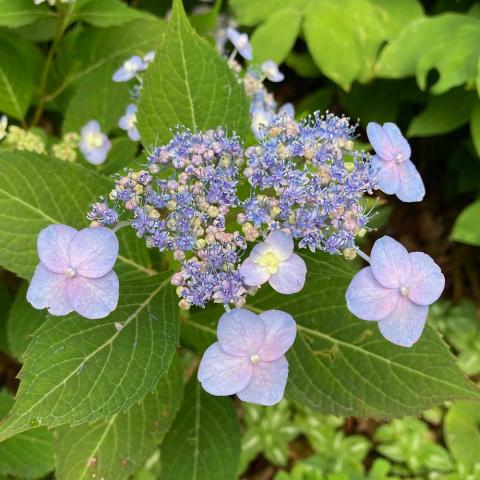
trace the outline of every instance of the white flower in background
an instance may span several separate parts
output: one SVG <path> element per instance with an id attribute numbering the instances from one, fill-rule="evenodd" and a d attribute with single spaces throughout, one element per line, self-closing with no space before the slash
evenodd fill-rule
<path id="1" fill-rule="evenodd" d="M 284 74 L 279 70 L 278 66 L 275 62 L 271 60 L 266 60 L 268 61 L 263 62 L 261 66 L 261 70 L 265 77 L 272 82 L 280 82 L 284 80 Z"/>
<path id="2" fill-rule="evenodd" d="M 81 134 L 79 148 L 88 162 L 97 165 L 102 164 L 106 159 L 108 152 L 111 147 L 111 143 L 107 135 L 102 132 L 99 123 L 94 120 L 90 120 L 81 130 Z"/>
<path id="3" fill-rule="evenodd" d="M 125 61 L 119 69 L 115 71 L 111 79 L 116 82 L 125 82 L 130 80 L 135 77 L 138 72 L 146 70 L 148 63 L 138 55 L 134 55 Z"/>
<path id="4" fill-rule="evenodd" d="M 155 51 L 148 51 L 143 57 L 143 59 L 145 63 L 147 66 L 151 63 L 152 63 L 155 58 Z"/>
<path id="5" fill-rule="evenodd" d="M 5 139 L 8 123 L 8 118 L 4 115 L 3 114 L 0 118 L 0 139 L 1 141 L 4 137 Z"/>
<path id="6" fill-rule="evenodd" d="M 136 114 L 137 110 L 137 106 L 134 104 L 129 104 L 126 110 L 125 115 L 120 118 L 118 123 L 119 127 L 127 132 L 129 138 L 133 141 L 137 141 L 140 139 L 140 135 L 136 126 L 137 120 Z"/>

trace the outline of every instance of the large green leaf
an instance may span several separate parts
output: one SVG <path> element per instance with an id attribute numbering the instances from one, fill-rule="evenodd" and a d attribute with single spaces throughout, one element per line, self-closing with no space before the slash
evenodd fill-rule
<path id="1" fill-rule="evenodd" d="M 384 49 L 377 67 L 377 75 L 387 78 L 400 78 L 415 75 L 421 89 L 425 89 L 427 85 L 427 77 L 430 69 L 436 69 L 441 76 L 432 88 L 432 92 L 439 94 L 467 82 L 473 82 L 477 73 L 477 62 L 479 57 L 480 39 L 480 20 L 470 16 L 452 13 L 448 13 L 432 17 L 420 18 L 406 25 L 399 35 L 392 40 Z"/>
<path id="2" fill-rule="evenodd" d="M 240 454 L 240 430 L 236 411 L 230 398 L 214 397 L 204 391 L 194 375 L 186 386 L 184 399 L 180 410 L 169 432 L 165 438 L 161 451 L 162 469 L 162 478 L 180 480 L 235 480 Z"/>
<path id="3" fill-rule="evenodd" d="M 327 0 L 315 0 L 306 11 L 306 16 L 304 25 L 305 35 L 308 47 L 317 65 L 325 75 L 340 85 L 344 90 L 348 90 L 354 80 L 366 81 L 372 77 L 374 64 L 378 50 L 385 38 L 385 32 L 383 22 L 378 8 L 368 0 L 338 0 L 334 2 Z"/>
<path id="4" fill-rule="evenodd" d="M 474 104 L 474 105 L 470 122 L 470 129 L 473 142 L 475 149 L 477 153 L 478 157 L 480 157 L 480 102 L 478 99 Z"/>
<path id="5" fill-rule="evenodd" d="M 53 444 L 53 434 L 45 428 L 39 428 L 34 430 L 21 433 L 9 439 L 4 442 L 0 443 L 0 474 L 11 475 L 26 479 L 43 477 L 54 469 Z M 14 403 L 14 397 L 4 391 L 0 391 L 0 419 L 4 417 Z"/>
<path id="6" fill-rule="evenodd" d="M 183 375 L 180 360 L 174 359 L 167 374 L 161 379 L 153 393 L 148 395 L 139 403 L 134 405 L 124 413 L 120 412 L 105 420 L 92 425 L 84 424 L 74 428 L 60 427 L 55 431 L 56 476 L 57 480 L 80 480 L 98 478 L 121 480 L 129 478 L 131 474 L 138 470 L 161 442 L 180 406 L 183 393 Z"/>
<path id="7" fill-rule="evenodd" d="M 38 20 L 48 18 L 54 18 L 56 14 L 45 5 L 35 5 L 33 0 L 0 0 L 0 26 L 11 27 L 18 27 L 30 24 Z"/>
<path id="8" fill-rule="evenodd" d="M 418 0 L 402 0 L 401 2 L 397 2 L 389 0 L 370 0 L 378 6 L 385 25 L 385 30 L 387 38 L 393 38 L 398 35 L 401 30 L 410 22 L 424 15 L 422 3 Z"/>
<path id="9" fill-rule="evenodd" d="M 389 417 L 420 413 L 432 405 L 456 398 L 480 398 L 474 386 L 467 381 L 456 365 L 455 360 L 435 330 L 427 326 L 420 341 L 413 348 L 404 348 L 391 344 L 380 335 L 376 323 L 358 320 L 348 312 L 345 302 L 345 291 L 354 273 L 353 268 L 342 258 L 317 253 L 303 255 L 309 268 L 305 287 L 299 294 L 292 296 L 279 295 L 270 288 L 265 287 L 253 297 L 248 307 L 258 312 L 270 309 L 282 310 L 290 313 L 297 322 L 298 330 L 296 342 L 287 355 L 290 367 L 286 394 L 288 398 L 323 412 L 338 415 Z M 195 312 L 182 322 L 182 335 L 190 345 L 202 348 L 216 340 L 214 320 L 220 317 L 221 309 L 213 313 Z"/>
<path id="10" fill-rule="evenodd" d="M 30 278 L 38 262 L 36 247 L 36 241 L 39 231 L 50 224 L 58 223 L 66 224 L 79 228 L 88 226 L 86 215 L 90 204 L 101 194 L 108 192 L 111 188 L 111 181 L 92 171 L 54 158 L 27 152 L 5 152 L 0 153 L 0 176 L 3 180 L 0 190 L 0 265 L 24 278 Z M 120 253 L 117 264 L 116 271 L 120 274 L 142 273 L 142 275 L 156 273 L 151 270 L 148 257 L 138 240 L 133 240 L 134 235 L 129 232 L 120 231 L 118 235 L 120 242 Z"/>
<path id="11" fill-rule="evenodd" d="M 260 23 L 271 17 L 272 13 L 285 9 L 293 8 L 301 12 L 309 5 L 310 1 L 308 0 L 247 0 L 230 0 L 229 4 L 235 12 L 235 20 L 239 22 L 242 25 L 252 26 Z M 277 35 L 281 34 L 279 31 Z"/>
<path id="12" fill-rule="evenodd" d="M 0 33 L 0 110 L 10 116 L 19 120 L 23 120 L 33 98 L 36 87 L 36 83 L 39 79 L 42 60 L 42 56 L 38 47 L 25 40 L 13 35 Z"/>
<path id="13" fill-rule="evenodd" d="M 460 242 L 472 245 L 480 246 L 480 200 L 477 200 L 462 211 L 456 221 L 451 234 L 451 239 Z"/>
<path id="14" fill-rule="evenodd" d="M 217 53 L 214 48 L 198 35 L 189 23 L 180 0 L 175 0 L 171 19 L 167 33 L 154 61 L 147 71 L 140 97 L 137 118 L 143 144 L 149 147 L 159 141 L 164 142 L 168 141 L 172 134 L 171 129 L 181 125 L 194 129 L 204 129 L 222 126 L 230 132 L 235 131 L 240 135 L 246 134 L 249 124 L 248 105 L 243 88 L 225 61 Z"/>
<path id="15" fill-rule="evenodd" d="M 178 343 L 178 311 L 174 289 L 170 284 L 170 273 L 165 273 L 158 276 L 121 284 L 119 304 L 116 310 L 105 319 L 90 321 L 74 314 L 60 318 L 50 316 L 33 335 L 33 339 L 24 355 L 24 365 L 19 375 L 21 382 L 15 405 L 0 427 L 0 441 L 20 432 L 39 425 L 54 426 L 65 424 L 75 425 L 104 419 L 131 406 L 153 390 L 162 376 L 167 371 Z"/>

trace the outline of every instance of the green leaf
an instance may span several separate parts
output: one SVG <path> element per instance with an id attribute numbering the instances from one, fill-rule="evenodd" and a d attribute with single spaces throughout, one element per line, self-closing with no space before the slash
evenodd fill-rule
<path id="1" fill-rule="evenodd" d="M 405 26 L 412 21 L 424 15 L 423 7 L 419 0 L 404 0 L 401 2 L 393 2 L 390 0 L 370 0 L 379 7 L 379 10 L 383 18 L 387 38 L 390 39 L 396 37 Z"/>
<path id="2" fill-rule="evenodd" d="M 214 397 L 204 391 L 194 375 L 186 386 L 184 399 L 180 410 L 170 430 L 166 436 L 161 450 L 162 470 L 162 477 L 167 479 L 184 480 L 235 480 L 240 454 L 240 429 L 236 411 L 230 398 Z"/>
<path id="3" fill-rule="evenodd" d="M 43 477 L 54 469 L 53 444 L 53 434 L 45 428 L 37 428 L 39 429 L 21 433 L 12 438 L 0 443 L 0 474 L 11 475 L 26 479 Z M 5 391 L 0 391 L 0 419 L 5 415 L 14 403 L 13 397 Z"/>
<path id="4" fill-rule="evenodd" d="M 13 300 L 10 292 L 7 287 L 4 283 L 0 283 L 0 305 L 2 305 L 0 312 L 0 350 L 6 353 L 10 353 L 10 347 L 9 343 L 7 339 L 7 321 L 9 313 L 10 308 Z M 1 269 L 0 272 L 1 275 Z"/>
<path id="5" fill-rule="evenodd" d="M 445 418 L 444 428 L 445 440 L 449 449 L 456 461 L 466 467 L 468 472 L 473 471 L 475 465 L 480 465 L 480 456 L 479 452 L 480 438 L 480 411 L 478 402 L 464 401 L 457 401 L 449 409 Z"/>
<path id="6" fill-rule="evenodd" d="M 117 83 L 112 81 L 112 74 L 115 68 L 110 62 L 97 70 L 86 78 L 80 85 L 73 96 L 66 110 L 63 126 L 63 132 L 80 132 L 80 130 L 89 120 L 97 120 L 100 124 L 103 132 L 109 132 L 113 129 L 118 127 L 119 118 L 123 115 L 128 104 L 131 103 L 130 90 L 130 85 L 127 83 Z"/>
<path id="7" fill-rule="evenodd" d="M 90 204 L 95 201 L 98 195 L 107 192 L 111 189 L 111 180 L 83 167 L 53 158 L 28 152 L 11 152 L 5 151 L 0 153 L 0 178 L 4 179 L 0 188 L 0 265 L 24 278 L 29 279 L 38 263 L 36 243 L 39 231 L 50 224 L 58 223 L 72 225 L 75 229 L 88 226 L 86 215 Z M 118 234 L 120 242 L 120 253 L 117 263 L 116 271 L 121 276 L 133 273 L 145 275 L 153 274 L 146 251 L 138 240 L 132 242 L 134 236 L 128 231 L 121 230 Z M 130 240 L 122 241 L 127 235 Z"/>
<path id="8" fill-rule="evenodd" d="M 400 78 L 415 75 L 421 89 L 425 90 L 427 86 L 427 77 L 430 69 L 436 69 L 441 76 L 431 89 L 434 94 L 442 94 L 453 87 L 461 85 L 466 82 L 473 82 L 477 73 L 478 49 L 480 45 L 480 20 L 470 16 L 452 13 L 448 13 L 432 17 L 419 18 L 410 23 L 384 48 L 377 67 L 377 75 L 387 78 Z"/>
<path id="9" fill-rule="evenodd" d="M 170 283 L 170 272 L 158 276 L 121 284 L 119 304 L 116 310 L 106 318 L 92 322 L 74 314 L 60 318 L 50 316 L 33 335 L 33 339 L 24 355 L 24 365 L 19 375 L 21 382 L 15 405 L 0 427 L 0 441 L 20 432 L 36 426 L 45 425 L 51 427 L 67 424 L 75 425 L 100 420 L 127 409 L 151 392 L 168 369 L 178 343 L 179 326 L 175 292 Z"/>
<path id="10" fill-rule="evenodd" d="M 287 355 L 290 366 L 286 397 L 325 413 L 340 415 L 391 417 L 418 413 L 433 405 L 455 398 L 479 398 L 478 392 L 463 376 L 457 367 L 454 358 L 435 331 L 427 326 L 418 344 L 411 348 L 404 348 L 393 345 L 381 336 L 375 323 L 358 320 L 349 313 L 345 304 L 345 292 L 354 272 L 351 266 L 341 258 L 318 253 L 304 255 L 309 271 L 304 289 L 293 298 L 277 294 L 265 288 L 254 297 L 251 305 L 257 312 L 273 308 L 289 312 L 297 322 L 298 330 L 296 342 Z"/>
<path id="11" fill-rule="evenodd" d="M 219 14 L 222 6 L 223 0 L 215 0 L 215 3 L 211 9 L 206 12 L 196 13 L 192 14 L 189 18 L 192 26 L 199 34 L 203 36 L 207 35 L 212 32 L 216 28 Z"/>
<path id="12" fill-rule="evenodd" d="M 55 17 L 56 14 L 46 5 L 35 5 L 31 0 L 0 0 L 0 26 L 9 27 L 17 27 L 30 24 L 42 18 Z"/>
<path id="13" fill-rule="evenodd" d="M 302 118 L 306 117 L 316 111 L 320 111 L 323 112 L 329 108 L 332 103 L 334 95 L 333 88 L 329 87 L 325 87 L 319 89 L 308 95 L 302 98 L 302 99 L 296 107 L 296 111 L 298 112 L 298 116 Z"/>
<path id="14" fill-rule="evenodd" d="M 17 360 L 21 360 L 22 356 L 31 340 L 33 332 L 39 328 L 46 319 L 46 312 L 43 310 L 36 310 L 26 301 L 26 294 L 28 287 L 28 283 L 24 282 L 18 292 L 7 319 L 7 330 L 8 340 L 11 352 Z"/>
<path id="15" fill-rule="evenodd" d="M 285 63 L 296 72 L 299 76 L 307 78 L 316 78 L 322 76 L 320 71 L 314 62 L 309 52 L 305 52 L 299 53 L 292 50 L 285 60 Z"/>
<path id="16" fill-rule="evenodd" d="M 141 169 L 140 164 L 145 162 L 144 158 L 137 159 L 136 157 L 139 148 L 139 144 L 131 140 L 126 136 L 112 139 L 112 147 L 107 156 L 107 160 L 101 167 L 101 172 L 106 175 L 112 175 L 122 171 L 126 167 L 130 167 L 137 170 Z"/>
<path id="17" fill-rule="evenodd" d="M 97 27 L 107 27 L 121 25 L 132 21 L 139 18 L 150 17 L 147 13 L 134 8 L 129 8 L 124 2 L 117 0 L 75 0 L 73 11 L 70 19 L 70 23 L 77 21 L 83 21 Z"/>
<path id="18" fill-rule="evenodd" d="M 222 126 L 230 132 L 235 131 L 241 136 L 247 132 L 249 124 L 248 105 L 243 88 L 225 62 L 210 45 L 195 32 L 189 23 L 180 0 L 175 0 L 171 19 L 167 33 L 154 61 L 146 73 L 138 107 L 138 126 L 144 145 L 150 146 L 159 141 L 164 142 L 168 141 L 172 134 L 171 129 L 181 125 L 194 129 L 207 129 Z"/>
<path id="19" fill-rule="evenodd" d="M 241 25 L 254 26 L 270 18 L 273 12 L 277 12 L 281 10 L 293 8 L 300 12 L 304 11 L 305 7 L 309 5 L 309 0 L 251 0 L 247 1 L 243 0 L 230 0 L 229 4 L 235 13 L 235 20 L 239 22 Z"/>
<path id="20" fill-rule="evenodd" d="M 39 49 L 33 44 L 14 35 L 2 33 L 0 36 L 0 57 L 2 60 L 0 64 L 0 110 L 10 116 L 18 120 L 23 120 L 28 109 L 32 101 L 39 76 L 42 60 L 42 56 Z"/>
<path id="21" fill-rule="evenodd" d="M 299 33 L 302 17 L 302 13 L 298 10 L 293 8 L 280 10 L 270 15 L 268 19 L 256 29 L 251 38 L 251 42 L 253 50 L 253 63 L 261 63 L 266 60 L 272 60 L 279 64 L 283 62 L 293 47 Z"/>
<path id="22" fill-rule="evenodd" d="M 475 106 L 476 93 L 470 91 L 466 91 L 462 88 L 457 88 L 439 96 L 430 96 L 425 109 L 418 115 L 414 117 L 408 128 L 407 136 L 414 137 L 423 137 L 443 134 L 451 132 L 459 128 L 468 122 L 471 117 L 473 107 Z"/>
<path id="23" fill-rule="evenodd" d="M 473 142 L 478 157 L 480 157 L 480 101 L 475 102 L 470 121 L 470 129 Z"/>
<path id="24" fill-rule="evenodd" d="M 477 246 L 480 246 L 480 200 L 477 201 L 468 206 L 461 212 L 456 221 L 451 234 L 451 239 L 459 242 Z"/>
<path id="25" fill-rule="evenodd" d="M 322 73 L 340 85 L 343 89 L 348 91 L 354 80 L 367 81 L 372 77 L 374 64 L 377 52 L 385 38 L 384 26 L 378 8 L 367 0 L 340 0 L 333 2 L 326 0 L 315 0 L 307 10 L 304 26 L 306 42 L 315 62 L 320 69 Z"/>
<path id="26" fill-rule="evenodd" d="M 119 412 L 106 420 L 93 425 L 85 424 L 73 428 L 59 427 L 55 434 L 56 476 L 57 480 L 80 480 L 89 478 L 100 478 L 120 480 L 127 479 L 140 468 L 162 440 L 169 428 L 180 406 L 183 393 L 183 374 L 180 361 L 175 357 L 167 374 L 161 378 L 154 392 L 144 397 L 140 403 L 135 404 L 124 413 Z"/>

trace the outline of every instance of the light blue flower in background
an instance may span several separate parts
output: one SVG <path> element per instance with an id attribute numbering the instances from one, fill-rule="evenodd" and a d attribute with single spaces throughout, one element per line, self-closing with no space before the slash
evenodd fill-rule
<path id="1" fill-rule="evenodd" d="M 97 165 L 102 164 L 106 159 L 108 152 L 111 148 L 111 143 L 107 135 L 101 132 L 100 124 L 94 120 L 90 120 L 81 130 L 81 136 L 79 146 L 80 151 L 82 152 L 88 162 Z"/>
<path id="2" fill-rule="evenodd" d="M 134 104 L 128 104 L 125 115 L 120 118 L 118 124 L 120 128 L 126 131 L 129 137 L 132 141 L 137 141 L 140 139 L 140 135 L 136 126 L 137 119 L 136 114 L 137 110 L 137 106 Z"/>
<path id="3" fill-rule="evenodd" d="M 439 267 L 430 256 L 421 252 L 414 252 L 410 253 L 398 242 L 389 236 L 385 236 L 376 241 L 372 249 L 370 260 L 370 266 L 362 269 L 353 278 L 347 290 L 346 295 L 347 306 L 351 313 L 363 320 L 377 321 L 381 333 L 386 339 L 395 344 L 406 347 L 412 346 L 419 338 L 423 330 L 428 314 L 428 306 L 435 302 L 440 296 L 444 288 L 445 279 Z"/>
<path id="4" fill-rule="evenodd" d="M 143 59 L 145 63 L 147 66 L 154 61 L 155 57 L 155 51 L 148 51 L 143 57 Z"/>
<path id="5" fill-rule="evenodd" d="M 227 36 L 230 41 L 234 46 L 241 56 L 247 60 L 252 60 L 253 56 L 252 48 L 247 34 L 238 32 L 234 27 L 228 27 L 227 32 Z"/>
<path id="6" fill-rule="evenodd" d="M 112 80 L 116 82 L 125 82 L 130 80 L 135 77 L 137 73 L 146 69 L 148 65 L 146 61 L 139 56 L 135 55 L 130 58 L 126 60 L 118 70 L 112 75 Z"/>
<path id="7" fill-rule="evenodd" d="M 371 121 L 367 126 L 367 134 L 369 141 L 374 149 L 376 154 L 372 160 L 372 168 L 377 171 L 377 181 L 379 189 L 388 194 L 394 194 L 401 200 L 405 202 L 417 202 L 422 200 L 425 194 L 425 188 L 422 179 L 415 166 L 410 159 L 411 155 L 411 149 L 409 144 L 402 134 L 398 127 L 393 123 L 386 123 L 382 126 Z"/>
<path id="8" fill-rule="evenodd" d="M 257 139 L 261 139 L 265 136 L 266 130 L 271 124 L 274 118 L 274 112 L 265 109 L 261 103 L 255 104 L 250 113 L 251 117 L 251 127 L 254 134 Z"/>
<path id="9" fill-rule="evenodd" d="M 279 70 L 278 66 L 275 62 L 271 60 L 266 60 L 268 61 L 263 62 L 261 66 L 261 70 L 265 77 L 269 80 L 273 82 L 280 82 L 284 80 L 284 74 Z"/>

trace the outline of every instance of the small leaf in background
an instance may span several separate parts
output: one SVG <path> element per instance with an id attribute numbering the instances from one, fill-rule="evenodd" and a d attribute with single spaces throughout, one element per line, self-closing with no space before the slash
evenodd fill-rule
<path id="1" fill-rule="evenodd" d="M 475 468 L 480 469 L 480 411 L 478 402 L 460 401 L 456 401 L 449 409 L 445 417 L 444 432 L 446 443 L 456 461 L 466 469 L 466 473 L 473 473 Z"/>
<path id="2" fill-rule="evenodd" d="M 154 61 L 146 73 L 138 107 L 138 128 L 142 138 L 142 142 L 147 148 L 159 142 L 164 143 L 171 138 L 173 129 L 179 124 L 193 129 L 202 129 L 215 128 L 221 125 L 229 132 L 235 131 L 242 137 L 249 129 L 248 103 L 242 86 L 237 80 L 224 59 L 220 58 L 214 48 L 210 45 L 195 32 L 189 23 L 180 0 L 175 0 L 172 14 L 167 33 Z"/>
<path id="3" fill-rule="evenodd" d="M 255 30 L 251 38 L 251 42 L 253 51 L 253 64 L 260 64 L 264 61 L 268 60 L 272 60 L 278 64 L 283 62 L 293 47 L 299 33 L 302 14 L 298 9 L 283 9 L 270 15 L 268 19 Z"/>
<path id="4" fill-rule="evenodd" d="M 0 426 L 0 441 L 33 427 L 44 425 L 51 427 L 66 424 L 74 425 L 103 419 L 128 408 L 151 392 L 168 369 L 178 343 L 178 309 L 174 290 L 170 283 L 169 272 L 158 276 L 121 284 L 119 305 L 116 310 L 105 319 L 90 321 L 74 314 L 61 318 L 49 317 L 35 333 L 24 358 L 24 365 L 20 374 L 21 382 L 14 407 Z"/>
<path id="5" fill-rule="evenodd" d="M 354 80 L 367 81 L 372 77 L 374 64 L 377 53 L 386 36 L 378 8 L 367 0 L 340 0 L 333 2 L 326 0 L 315 0 L 307 10 L 304 25 L 306 42 L 315 62 L 324 75 L 336 82 L 345 90 L 349 90 Z"/>
<path id="6" fill-rule="evenodd" d="M 472 111 L 475 104 L 476 94 L 470 91 L 466 91 L 462 88 L 456 88 L 442 95 L 429 97 L 426 107 L 420 114 L 414 117 L 408 128 L 407 136 L 412 137 L 423 137 L 444 134 L 456 130 L 468 122 L 471 117 Z"/>
<path id="7" fill-rule="evenodd" d="M 309 95 L 305 96 L 302 100 L 296 107 L 297 115 L 298 118 L 304 118 L 311 114 L 312 112 L 319 111 L 323 112 L 328 109 L 331 105 L 334 97 L 334 91 L 332 87 L 324 87 L 326 88 L 321 88 L 315 91 Z"/>
<path id="8" fill-rule="evenodd" d="M 311 55 L 309 52 L 305 52 L 299 53 L 300 52 L 291 51 L 285 60 L 285 63 L 291 68 L 300 76 L 307 78 L 317 78 L 321 76 L 321 72 L 313 60 Z"/>
<path id="9" fill-rule="evenodd" d="M 17 294 L 7 319 L 7 335 L 8 341 L 12 355 L 18 360 L 22 359 L 23 354 L 31 340 L 33 332 L 39 328 L 46 319 L 47 313 L 43 310 L 38 310 L 33 308 L 26 300 L 26 294 L 28 287 L 28 283 L 24 281 Z"/>
<path id="10" fill-rule="evenodd" d="M 441 94 L 454 87 L 467 82 L 473 82 L 477 74 L 478 48 L 480 41 L 480 20 L 466 15 L 449 13 L 432 17 L 420 18 L 406 25 L 399 35 L 392 40 L 383 50 L 377 66 L 377 73 L 380 77 L 389 78 L 400 78 L 415 75 L 421 89 L 425 90 L 427 86 L 427 76 L 430 70 L 436 69 L 440 77 L 431 89 L 434 94 Z"/>
<path id="11" fill-rule="evenodd" d="M 236 411 L 230 398 L 226 397 L 215 397 L 210 395 L 203 390 L 194 373 L 191 379 L 186 386 L 183 402 L 179 412 L 170 430 L 164 440 L 161 450 L 162 476 L 166 479 L 184 480 L 188 479 L 205 480 L 235 480 L 240 454 L 240 428 Z"/>
<path id="12" fill-rule="evenodd" d="M 478 157 L 480 157 L 480 100 L 476 101 L 472 113 L 470 121 L 470 125 L 471 135 L 476 152 Z"/>
<path id="13" fill-rule="evenodd" d="M 81 480 L 87 478 L 99 478 L 123 480 L 128 478 L 141 467 L 159 444 L 170 427 L 182 400 L 183 380 L 183 373 L 179 359 L 174 358 L 167 374 L 161 378 L 154 392 L 144 397 L 139 403 L 135 404 L 124 413 L 120 412 L 105 420 L 92 425 L 86 424 L 71 428 L 60 427 L 55 431 L 56 479 L 61 480 Z"/>
<path id="14" fill-rule="evenodd" d="M 53 440 L 53 434 L 45 428 L 39 428 L 31 431 L 21 433 L 1 443 L 0 444 L 0 475 L 12 475 L 24 479 L 31 479 L 43 477 L 54 469 Z M 13 396 L 4 391 L 0 391 L 0 419 L 2 419 L 14 404 L 14 400 Z"/>
<path id="15" fill-rule="evenodd" d="M 385 26 L 386 38 L 389 39 L 396 37 L 407 24 L 416 19 L 424 16 L 423 6 L 419 0 L 403 0 L 399 2 L 388 0 L 370 0 L 378 6 Z"/>
<path id="16" fill-rule="evenodd" d="M 199 35 L 205 36 L 214 31 L 217 25 L 219 12 L 220 13 L 223 2 L 223 0 L 215 0 L 215 2 L 211 9 L 206 12 L 194 13 L 189 17 L 192 27 L 196 30 Z"/>
<path id="17" fill-rule="evenodd" d="M 0 26 L 12 28 L 28 25 L 38 20 L 50 17 L 55 17 L 55 13 L 45 5 L 35 5 L 33 1 L 27 0 L 0 0 Z"/>
<path id="18" fill-rule="evenodd" d="M 453 240 L 471 245 L 480 246 L 480 199 L 464 209 L 457 218 L 451 234 L 451 239 Z"/>

